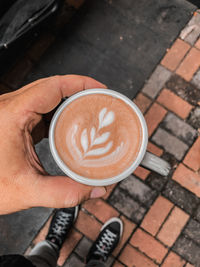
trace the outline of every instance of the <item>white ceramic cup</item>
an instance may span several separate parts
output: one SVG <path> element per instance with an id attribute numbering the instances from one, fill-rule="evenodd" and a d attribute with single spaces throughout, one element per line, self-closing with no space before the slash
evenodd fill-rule
<path id="1" fill-rule="evenodd" d="M 61 104 L 55 113 L 53 117 L 50 125 L 49 134 L 49 140 L 50 150 L 55 161 L 59 167 L 66 175 L 79 182 L 87 185 L 98 186 L 106 186 L 120 181 L 132 174 L 137 167 L 141 164 L 142 166 L 154 171 L 164 176 L 168 175 L 171 168 L 169 164 L 164 160 L 146 151 L 147 147 L 148 139 L 148 133 L 145 119 L 144 119 L 143 115 L 137 106 L 130 99 L 118 92 L 108 89 L 100 89 L 91 89 L 82 91 L 70 97 Z M 109 177 L 105 179 L 93 179 L 82 176 L 72 171 L 62 160 L 57 152 L 54 140 L 54 133 L 56 124 L 59 117 L 63 110 L 68 107 L 68 105 L 78 98 L 86 95 L 90 95 L 93 94 L 102 94 L 112 96 L 122 100 L 128 105 L 132 108 L 137 115 L 140 121 L 142 129 L 142 138 L 141 147 L 137 157 L 134 161 L 131 166 L 122 173 L 114 177 Z"/>

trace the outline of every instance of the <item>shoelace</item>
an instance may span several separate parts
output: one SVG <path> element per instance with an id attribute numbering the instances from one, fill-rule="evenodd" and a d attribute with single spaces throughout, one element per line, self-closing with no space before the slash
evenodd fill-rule
<path id="1" fill-rule="evenodd" d="M 102 256 L 104 260 L 106 259 L 106 255 L 108 255 L 111 248 L 112 248 L 114 241 L 115 243 L 116 237 L 117 235 L 112 232 L 108 229 L 106 229 L 105 233 L 103 235 L 96 245 L 97 250 L 94 252 L 97 256 L 98 255 Z"/>
<path id="2" fill-rule="evenodd" d="M 65 234 L 67 224 L 70 222 L 72 214 L 68 214 L 62 211 L 58 214 L 58 218 L 57 216 L 56 221 L 53 228 L 52 227 L 52 232 L 50 236 L 52 237 L 55 236 L 60 239 L 61 238 L 63 234 Z"/>

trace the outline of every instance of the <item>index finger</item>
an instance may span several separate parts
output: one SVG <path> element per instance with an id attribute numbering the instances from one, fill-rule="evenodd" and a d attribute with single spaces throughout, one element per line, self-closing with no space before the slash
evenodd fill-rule
<path id="1" fill-rule="evenodd" d="M 47 113 L 54 109 L 64 97 L 69 96 L 75 93 L 86 89 L 99 88 L 106 88 L 106 86 L 92 78 L 86 76 L 72 75 L 67 75 L 63 76 L 54 76 L 44 80 L 37 84 L 29 87 L 28 89 L 22 92 L 18 96 L 18 100 L 21 107 L 25 110 L 41 114 Z"/>

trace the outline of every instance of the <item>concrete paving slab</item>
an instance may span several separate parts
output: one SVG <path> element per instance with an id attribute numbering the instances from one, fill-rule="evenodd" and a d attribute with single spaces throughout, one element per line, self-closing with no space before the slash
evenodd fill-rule
<path id="1" fill-rule="evenodd" d="M 52 212 L 52 209 L 44 208 L 35 208 L 27 210 L 7 215 L 0 216 L 0 229 L 4 229 L 0 231 L 0 254 L 13 254 L 17 253 L 21 254 L 25 252 L 25 251 L 46 221 Z"/>
<path id="2" fill-rule="evenodd" d="M 125 1 L 120 0 L 116 1 L 101 0 L 95 1 L 89 0 L 66 28 L 65 27 L 54 43 L 42 58 L 33 71 L 28 77 L 26 83 L 37 79 L 43 76 L 48 76 L 57 74 L 74 73 L 88 75 L 100 80 L 109 87 L 127 95 L 128 97 L 133 98 L 141 88 L 163 56 L 166 50 L 176 38 L 191 16 L 191 12 L 195 10 L 195 6 L 186 1 L 174 0 L 169 1 L 165 0 L 161 1 L 154 0 L 150 1 L 147 0 Z"/>

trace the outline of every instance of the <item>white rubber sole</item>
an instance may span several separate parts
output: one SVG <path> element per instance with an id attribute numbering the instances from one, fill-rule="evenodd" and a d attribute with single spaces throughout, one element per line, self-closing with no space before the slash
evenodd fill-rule
<path id="1" fill-rule="evenodd" d="M 101 231 L 108 225 L 113 222 L 118 222 L 120 225 L 120 239 L 123 233 L 123 224 L 122 220 L 117 217 L 114 217 L 110 219 L 102 226 Z"/>

